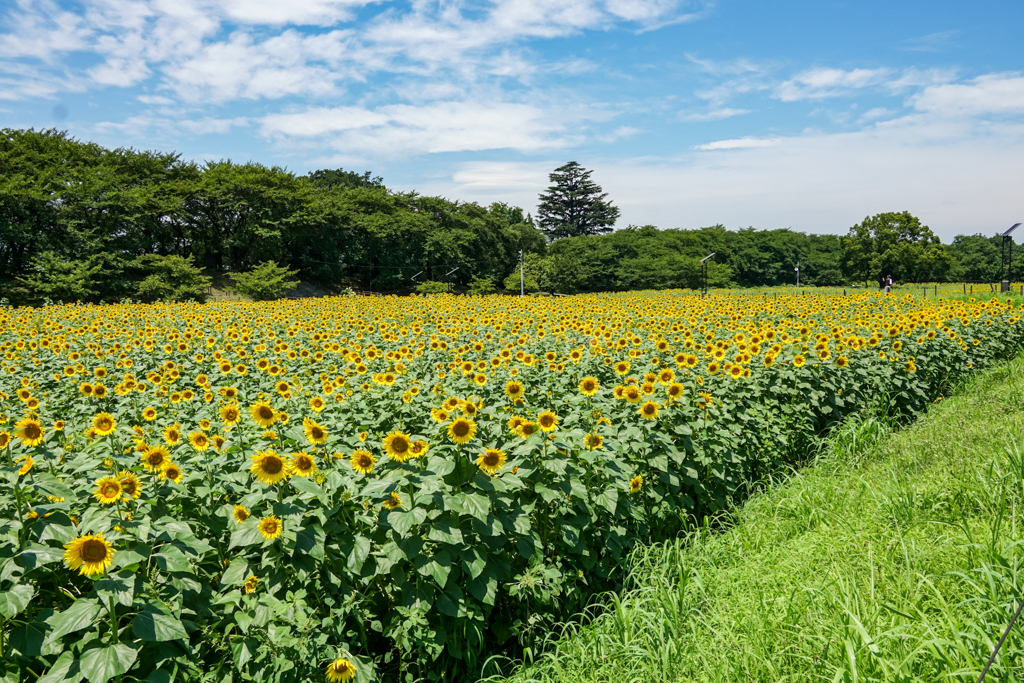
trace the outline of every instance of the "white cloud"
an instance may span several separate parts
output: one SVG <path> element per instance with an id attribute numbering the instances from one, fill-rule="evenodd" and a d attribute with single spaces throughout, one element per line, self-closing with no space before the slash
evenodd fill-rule
<path id="1" fill-rule="evenodd" d="M 805 71 L 775 87 L 775 96 L 785 102 L 789 102 L 807 99 L 818 99 L 846 95 L 856 90 L 880 84 L 892 73 L 890 69 L 854 69 L 849 71 L 829 68 L 819 68 Z"/>
<path id="2" fill-rule="evenodd" d="M 988 74 L 976 78 L 965 84 L 948 84 L 928 87 L 910 99 L 916 110 L 936 113 L 948 116 L 974 116 L 990 114 L 1024 114 L 1024 78 L 1017 74 Z"/>
<path id="3" fill-rule="evenodd" d="M 934 33 L 923 36 L 907 39 L 901 42 L 901 49 L 909 51 L 930 52 L 938 52 L 948 45 L 951 38 L 959 34 L 960 30 L 948 30 Z"/>
<path id="4" fill-rule="evenodd" d="M 718 108 L 702 113 L 695 113 L 685 114 L 681 116 L 682 120 L 689 122 L 705 122 L 722 120 L 731 117 L 750 113 L 750 110 L 733 108 Z"/>
<path id="5" fill-rule="evenodd" d="M 461 101 L 437 101 L 418 106 L 399 104 L 386 105 L 373 109 L 360 107 L 310 108 L 299 112 L 268 115 L 261 120 L 261 131 L 267 137 L 294 145 L 306 141 L 317 146 L 326 145 L 347 153 L 364 152 L 380 156 L 506 149 L 530 152 L 569 146 L 583 141 L 580 126 L 589 121 L 602 121 L 613 117 L 615 113 L 583 107 L 543 107 L 533 104 L 493 101 L 485 97 Z M 620 129 L 620 135 L 628 135 L 632 131 Z"/>
<path id="6" fill-rule="evenodd" d="M 696 146 L 695 149 L 704 151 L 719 150 L 747 149 L 752 148 L 768 147 L 780 144 L 781 138 L 772 138 L 742 137 L 744 138 L 722 140 Z"/>

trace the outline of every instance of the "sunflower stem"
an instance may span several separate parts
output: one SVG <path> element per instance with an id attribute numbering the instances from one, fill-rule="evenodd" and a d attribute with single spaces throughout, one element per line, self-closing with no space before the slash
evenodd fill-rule
<path id="1" fill-rule="evenodd" d="M 111 623 L 111 644 L 116 646 L 119 642 L 118 625 L 116 614 L 116 603 L 112 598 L 109 603 L 109 612 Z"/>

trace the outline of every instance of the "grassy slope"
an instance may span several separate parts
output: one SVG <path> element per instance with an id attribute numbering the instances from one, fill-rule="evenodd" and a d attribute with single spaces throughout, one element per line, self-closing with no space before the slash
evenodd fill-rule
<path id="1" fill-rule="evenodd" d="M 1024 509 L 1024 359 L 985 373 L 906 430 L 895 434 L 873 418 L 849 424 L 833 438 L 821 461 L 784 484 L 748 502 L 725 533 L 703 533 L 636 553 L 632 589 L 612 599 L 612 603 L 589 627 L 572 627 L 549 653 L 516 672 L 513 681 L 974 681 L 1024 593 Z M 986 681 L 1024 680 L 1024 617 L 1012 632 Z"/>

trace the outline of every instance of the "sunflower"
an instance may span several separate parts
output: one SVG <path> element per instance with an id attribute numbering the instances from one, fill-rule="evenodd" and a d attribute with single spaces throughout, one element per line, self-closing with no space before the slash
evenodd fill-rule
<path id="1" fill-rule="evenodd" d="M 676 400 L 683 395 L 684 391 L 684 386 L 679 383 L 672 383 L 667 389 L 667 393 L 671 400 Z"/>
<path id="2" fill-rule="evenodd" d="M 351 466 L 358 474 L 368 474 L 373 471 L 376 460 L 371 453 L 362 449 L 354 451 L 351 455 Z"/>
<path id="3" fill-rule="evenodd" d="M 162 445 L 147 447 L 141 458 L 143 466 L 150 472 L 158 472 L 162 471 L 170 461 L 170 454 L 167 448 Z"/>
<path id="4" fill-rule="evenodd" d="M 523 420 L 516 428 L 516 434 L 523 438 L 528 438 L 538 431 L 538 424 L 532 421 Z"/>
<path id="5" fill-rule="evenodd" d="M 597 379 L 593 377 L 584 377 L 580 382 L 578 386 L 579 389 L 582 394 L 589 397 L 595 395 L 599 389 L 600 385 Z"/>
<path id="6" fill-rule="evenodd" d="M 589 450 L 595 450 L 601 448 L 603 441 L 602 437 L 598 434 L 594 433 L 589 433 L 584 436 L 584 446 Z"/>
<path id="7" fill-rule="evenodd" d="M 180 483 L 183 473 L 180 467 L 172 462 L 169 462 L 160 473 L 159 478 L 176 483 Z"/>
<path id="8" fill-rule="evenodd" d="M 494 475 L 503 467 L 506 462 L 506 456 L 503 450 L 491 448 L 486 448 L 485 451 L 478 456 L 476 463 L 480 469 L 490 475 Z"/>
<path id="9" fill-rule="evenodd" d="M 9 432 L 4 431 L 0 433 L 0 449 L 5 448 L 8 446 L 11 440 L 11 436 Z"/>
<path id="10" fill-rule="evenodd" d="M 798 368 L 803 367 L 806 363 L 806 358 L 802 355 L 797 355 L 792 362 L 794 366 Z"/>
<path id="11" fill-rule="evenodd" d="M 732 365 L 729 369 L 729 376 L 735 379 L 743 375 L 743 370 L 742 366 L 738 365 Z"/>
<path id="12" fill-rule="evenodd" d="M 151 407 L 148 407 L 143 410 L 142 415 L 146 421 L 150 421 L 154 420 L 157 416 L 157 412 L 155 408 Z"/>
<path id="13" fill-rule="evenodd" d="M 257 589 L 260 579 L 255 576 L 251 576 L 246 579 L 244 586 L 245 591 L 248 595 L 254 593 Z"/>
<path id="14" fill-rule="evenodd" d="M 620 361 L 614 364 L 614 371 L 619 375 L 624 375 L 628 373 L 631 366 L 628 361 Z"/>
<path id="15" fill-rule="evenodd" d="M 219 411 L 222 420 L 225 425 L 234 425 L 238 423 L 241 416 L 241 412 L 237 405 L 233 404 L 228 404 L 221 407 Z"/>
<path id="16" fill-rule="evenodd" d="M 658 416 L 659 410 L 659 405 L 652 401 L 647 401 L 640 407 L 639 412 L 642 417 L 649 420 L 654 419 Z"/>
<path id="17" fill-rule="evenodd" d="M 327 436 L 325 429 L 310 418 L 304 418 L 303 423 L 304 433 L 307 440 L 314 445 L 319 445 L 325 443 Z"/>
<path id="18" fill-rule="evenodd" d="M 125 498 L 130 499 L 136 499 L 141 495 L 142 483 L 134 473 L 126 470 L 122 470 L 117 475 L 120 483 L 122 492 Z"/>
<path id="19" fill-rule="evenodd" d="M 849 363 L 848 359 L 844 356 L 840 356 L 835 359 L 835 365 L 841 368 L 846 367 Z"/>
<path id="20" fill-rule="evenodd" d="M 383 447 L 389 458 L 398 462 L 406 462 L 411 456 L 411 439 L 409 435 L 398 431 L 393 431 L 386 436 L 383 441 Z"/>
<path id="21" fill-rule="evenodd" d="M 714 404 L 713 397 L 709 393 L 705 392 L 699 392 L 698 394 L 697 407 L 701 409 L 705 409 Z"/>
<path id="22" fill-rule="evenodd" d="M 67 567 L 72 570 L 78 570 L 80 575 L 90 576 L 106 572 L 113 562 L 114 551 L 110 543 L 105 540 L 101 532 L 94 535 L 88 535 L 77 538 L 65 545 L 64 561 Z"/>
<path id="23" fill-rule="evenodd" d="M 43 442 L 44 434 L 41 424 L 38 420 L 29 417 L 21 420 L 15 424 L 15 435 L 21 442 L 24 446 L 33 447 L 38 445 Z"/>
<path id="24" fill-rule="evenodd" d="M 338 658 L 331 662 L 328 666 L 325 672 L 327 680 L 331 683 L 346 683 L 354 678 L 356 671 L 356 667 L 350 660 L 343 658 Z"/>
<path id="25" fill-rule="evenodd" d="M 256 477 L 260 481 L 266 485 L 276 484 L 288 478 L 291 474 L 289 465 L 271 449 L 266 451 L 258 451 L 252 457 L 252 464 L 249 469 Z"/>
<path id="26" fill-rule="evenodd" d="M 506 385 L 505 392 L 510 398 L 515 399 L 523 396 L 525 389 L 523 383 L 516 381 L 509 381 Z"/>
<path id="27" fill-rule="evenodd" d="M 23 476 L 33 469 L 35 462 L 31 456 L 26 456 L 23 462 L 18 471 L 18 476 Z"/>
<path id="28" fill-rule="evenodd" d="M 538 416 L 537 423 L 541 430 L 545 432 L 552 432 L 557 428 L 558 422 L 558 418 L 556 414 L 550 411 L 543 411 Z"/>
<path id="29" fill-rule="evenodd" d="M 101 504 L 106 505 L 115 503 L 121 499 L 123 491 L 121 483 L 118 478 L 107 476 L 97 480 L 94 496 Z"/>
<path id="30" fill-rule="evenodd" d="M 314 396 L 310 401 L 309 405 L 311 409 L 318 413 L 322 411 L 325 408 L 326 404 L 323 398 L 319 396 Z"/>
<path id="31" fill-rule="evenodd" d="M 427 452 L 429 445 L 426 441 L 418 440 L 412 443 L 410 447 L 410 453 L 412 458 L 418 458 L 422 456 Z"/>
<path id="32" fill-rule="evenodd" d="M 383 504 L 387 509 L 392 510 L 401 507 L 402 501 L 400 495 L 396 492 L 392 492 L 389 498 L 385 500 Z"/>
<path id="33" fill-rule="evenodd" d="M 308 477 L 317 471 L 317 466 L 313 457 L 305 452 L 297 452 L 293 454 L 291 465 L 292 472 L 297 476 Z"/>
<path id="34" fill-rule="evenodd" d="M 475 436 L 477 431 L 476 423 L 471 419 L 464 417 L 459 417 L 452 421 L 447 430 L 448 436 L 452 442 L 460 445 L 465 444 L 472 440 Z"/>
<path id="35" fill-rule="evenodd" d="M 622 394 L 625 400 L 630 403 L 638 403 L 641 399 L 642 396 L 640 390 L 635 386 L 631 385 L 624 388 Z"/>
<path id="36" fill-rule="evenodd" d="M 174 446 L 179 442 L 181 437 L 180 430 L 180 425 L 176 424 L 171 425 L 164 429 L 163 434 L 164 441 L 170 446 Z"/>
<path id="37" fill-rule="evenodd" d="M 638 475 L 631 479 L 630 484 L 630 492 L 634 493 L 638 492 L 641 488 L 643 484 L 643 479 L 642 475 Z"/>
<path id="38" fill-rule="evenodd" d="M 257 526 L 258 530 L 264 539 L 271 540 L 280 537 L 283 529 L 283 525 L 281 519 L 273 515 L 261 518 Z"/>
<path id="39" fill-rule="evenodd" d="M 266 428 L 271 426 L 278 419 L 278 414 L 270 405 L 265 402 L 257 402 L 250 409 L 251 415 L 254 421 L 261 427 Z"/>
<path id="40" fill-rule="evenodd" d="M 206 451 L 210 444 L 209 437 L 201 431 L 197 431 L 190 434 L 188 438 L 190 445 L 197 451 Z"/>

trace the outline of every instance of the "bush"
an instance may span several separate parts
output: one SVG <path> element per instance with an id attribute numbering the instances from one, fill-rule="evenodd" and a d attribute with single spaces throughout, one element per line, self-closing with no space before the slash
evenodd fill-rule
<path id="1" fill-rule="evenodd" d="M 291 278 L 297 274 L 299 270 L 291 271 L 283 266 L 278 266 L 274 260 L 261 263 L 247 273 L 233 273 L 229 275 L 235 285 L 230 290 L 258 301 L 274 300 L 282 297 L 290 290 L 298 285 L 299 281 Z"/>
<path id="2" fill-rule="evenodd" d="M 481 278 L 474 275 L 468 289 L 468 293 L 472 295 L 483 295 L 492 294 L 496 289 L 493 279 L 490 277 L 485 277 Z"/>
<path id="3" fill-rule="evenodd" d="M 192 300 L 202 302 L 206 300 L 211 278 L 203 275 L 200 269 L 194 265 L 192 256 L 185 258 L 177 255 L 167 256 L 151 254 L 139 257 L 134 264 L 148 274 L 137 286 L 136 293 L 139 299 L 146 302 L 164 301 L 169 302 Z"/>
<path id="4" fill-rule="evenodd" d="M 448 283 L 435 281 L 428 281 L 417 284 L 416 291 L 423 294 L 436 293 L 443 293 L 448 291 L 449 287 Z"/>

